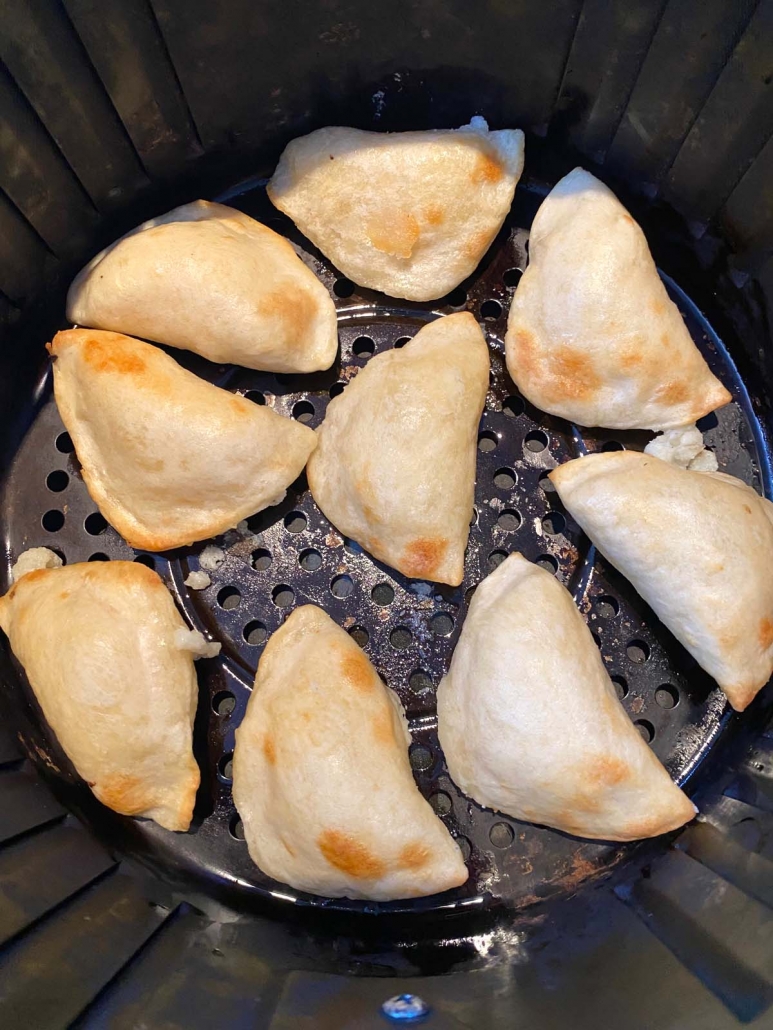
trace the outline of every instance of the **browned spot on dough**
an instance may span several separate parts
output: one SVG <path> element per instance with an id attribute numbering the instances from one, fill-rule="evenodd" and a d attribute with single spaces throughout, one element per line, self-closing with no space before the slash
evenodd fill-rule
<path id="1" fill-rule="evenodd" d="M 398 859 L 398 866 L 400 869 L 417 870 L 425 866 L 431 857 L 429 849 L 425 844 L 419 841 L 415 841 L 404 846 L 401 850 Z"/>
<path id="2" fill-rule="evenodd" d="M 744 504 L 743 507 L 746 512 L 750 515 L 752 514 L 752 510 L 750 506 Z"/>
<path id="3" fill-rule="evenodd" d="M 310 330 L 311 324 L 316 314 L 316 305 L 312 296 L 305 290 L 280 291 L 262 296 L 257 303 L 257 311 L 264 316 L 276 319 L 282 326 L 287 336 L 287 340 L 290 344 L 299 346 L 306 343 L 306 337 Z"/>
<path id="4" fill-rule="evenodd" d="M 448 540 L 444 538 L 420 538 L 409 543 L 405 549 L 401 565 L 401 571 L 412 578 L 432 578 L 440 567 L 448 546 Z"/>
<path id="5" fill-rule="evenodd" d="M 634 225 L 636 224 L 634 220 L 629 214 L 626 213 L 622 215 L 623 221 L 624 221 L 628 224 Z"/>
<path id="6" fill-rule="evenodd" d="M 664 314 L 666 310 L 666 306 L 662 299 L 654 299 L 649 302 L 650 311 L 656 316 L 660 316 Z"/>
<path id="7" fill-rule="evenodd" d="M 477 259 L 487 250 L 490 242 L 490 234 L 485 231 L 480 231 L 475 233 L 466 241 L 462 245 L 462 250 L 467 257 Z"/>
<path id="8" fill-rule="evenodd" d="M 276 764 L 276 750 L 274 742 L 270 736 L 266 735 L 263 739 L 262 749 L 267 762 L 272 766 Z"/>
<path id="9" fill-rule="evenodd" d="M 670 338 L 667 332 L 663 332 L 660 337 L 660 341 L 663 347 L 670 348 L 671 344 Z"/>
<path id="10" fill-rule="evenodd" d="M 351 835 L 332 829 L 322 831 L 317 840 L 317 845 L 324 858 L 335 868 L 357 879 L 377 879 L 385 874 L 385 863 L 377 856 L 371 853 L 364 844 Z"/>
<path id="11" fill-rule="evenodd" d="M 690 395 L 690 389 L 688 384 L 682 381 L 676 380 L 670 382 L 659 388 L 657 395 L 658 400 L 668 404 L 678 404 L 687 400 Z"/>
<path id="12" fill-rule="evenodd" d="M 425 221 L 430 225 L 436 226 L 441 224 L 445 218 L 445 214 L 442 208 L 438 205 L 431 205 L 425 209 L 424 215 Z"/>
<path id="13" fill-rule="evenodd" d="M 420 236 L 420 226 L 414 215 L 407 211 L 393 210 L 375 212 L 368 221 L 366 231 L 369 240 L 375 249 L 390 256 L 409 259 Z"/>
<path id="14" fill-rule="evenodd" d="M 340 655 L 340 666 L 343 675 L 350 685 L 361 692 L 370 692 L 374 686 L 375 673 L 366 655 L 358 649 L 344 652 Z"/>
<path id="15" fill-rule="evenodd" d="M 599 756 L 588 764 L 586 775 L 587 782 L 599 787 L 614 786 L 628 777 L 629 771 L 626 763 L 619 759 L 611 756 Z"/>
<path id="16" fill-rule="evenodd" d="M 395 741 L 394 727 L 391 712 L 389 709 L 378 714 L 373 720 L 372 724 L 374 737 L 378 743 L 389 745 L 393 745 Z"/>
<path id="17" fill-rule="evenodd" d="M 109 342 L 97 337 L 90 337 L 84 341 L 82 349 L 83 358 L 95 371 L 123 375 L 136 375 L 144 373 L 147 367 L 143 358 L 131 351 L 130 347 L 122 343 L 120 337 L 112 336 Z"/>
<path id="18" fill-rule="evenodd" d="M 643 360 L 643 355 L 640 353 L 635 351 L 631 351 L 620 356 L 619 363 L 621 368 L 626 371 L 634 369 L 641 364 Z"/>
<path id="19" fill-rule="evenodd" d="M 503 177 L 503 170 L 500 162 L 490 155 L 485 153 L 480 153 L 476 161 L 471 174 L 471 180 L 473 184 L 496 183 Z"/>
<path id="20" fill-rule="evenodd" d="M 292 847 L 288 844 L 284 837 L 280 837 L 281 842 L 290 856 L 295 858 L 296 853 Z"/>
<path id="21" fill-rule="evenodd" d="M 759 638 L 760 646 L 766 650 L 773 644 L 773 620 L 765 616 L 761 621 L 759 627 Z"/>
<path id="22" fill-rule="evenodd" d="M 113 774 L 95 785 L 95 793 L 100 800 L 111 809 L 125 815 L 135 815 L 147 809 L 152 801 L 144 784 L 140 780 L 133 776 L 125 774 Z"/>
<path id="23" fill-rule="evenodd" d="M 71 592 L 68 590 L 64 590 L 59 593 L 59 596 L 60 600 L 65 600 L 70 597 Z"/>
<path id="24" fill-rule="evenodd" d="M 557 347 L 551 359 L 550 367 L 553 391 L 560 396 L 576 399 L 589 399 L 597 393 L 601 383 L 600 379 L 594 368 L 592 361 L 583 352 L 567 346 Z"/>
<path id="25" fill-rule="evenodd" d="M 237 396 L 232 396 L 230 399 L 232 410 L 239 415 L 249 415 L 254 410 L 254 406 L 251 401 L 248 401 L 241 397 Z"/>

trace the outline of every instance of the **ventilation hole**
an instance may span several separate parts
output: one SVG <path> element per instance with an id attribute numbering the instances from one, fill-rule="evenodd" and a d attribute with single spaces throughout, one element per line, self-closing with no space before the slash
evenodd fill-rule
<path id="1" fill-rule="evenodd" d="M 564 516 L 558 511 L 553 511 L 544 516 L 541 521 L 543 532 L 548 535 L 553 536 L 563 533 L 566 526 L 566 521 Z"/>
<path id="2" fill-rule="evenodd" d="M 349 629 L 349 634 L 362 649 L 368 644 L 369 638 L 369 634 L 366 628 L 356 625 Z"/>
<path id="3" fill-rule="evenodd" d="M 243 637 L 247 643 L 254 646 L 258 646 L 265 643 L 268 634 L 266 625 L 257 620 L 249 623 L 243 628 Z"/>
<path id="4" fill-rule="evenodd" d="M 217 596 L 218 605 L 222 608 L 228 610 L 237 608 L 241 600 L 241 592 L 234 586 L 225 586 L 219 592 Z"/>
<path id="5" fill-rule="evenodd" d="M 302 569 L 307 572 L 313 572 L 319 569 L 322 564 L 322 557 L 319 551 L 313 548 L 309 548 L 300 553 L 299 559 L 299 563 Z"/>
<path id="6" fill-rule="evenodd" d="M 638 664 L 642 664 L 646 662 L 650 655 L 650 648 L 648 644 L 641 640 L 633 640 L 627 644 L 626 650 L 629 660 Z"/>
<path id="7" fill-rule="evenodd" d="M 280 584 L 274 587 L 272 591 L 272 598 L 273 602 L 277 607 L 284 608 L 291 606 L 294 602 L 295 596 L 293 589 L 287 585 Z"/>
<path id="8" fill-rule="evenodd" d="M 431 768 L 433 761 L 433 756 L 431 750 L 423 745 L 415 744 L 411 746 L 409 754 L 411 766 L 415 771 L 425 771 Z"/>
<path id="9" fill-rule="evenodd" d="M 70 454 L 74 452 L 74 445 L 68 432 L 62 432 L 56 437 L 55 444 L 56 448 L 62 453 Z"/>
<path id="10" fill-rule="evenodd" d="M 502 316 L 502 306 L 497 300 L 487 300 L 482 303 L 480 310 L 482 317 L 487 320 L 495 320 Z"/>
<path id="11" fill-rule="evenodd" d="M 350 576 L 344 574 L 335 577 L 331 582 L 330 587 L 331 593 L 338 598 L 347 598 L 352 594 L 354 587 L 354 583 Z"/>
<path id="12" fill-rule="evenodd" d="M 433 615 L 430 621 L 430 627 L 433 633 L 437 636 L 448 636 L 453 632 L 454 626 L 454 620 L 450 614 L 441 612 Z"/>
<path id="13" fill-rule="evenodd" d="M 603 595 L 596 598 L 593 603 L 593 610 L 598 617 L 605 619 L 610 619 L 615 617 L 619 612 L 619 603 L 613 596 L 607 595 Z"/>
<path id="14" fill-rule="evenodd" d="M 524 402 L 519 396 L 511 395 L 504 400 L 502 407 L 502 409 L 505 415 L 514 418 L 522 414 L 525 408 Z"/>
<path id="15" fill-rule="evenodd" d="M 502 849 L 507 848 L 513 843 L 514 837 L 514 832 L 511 826 L 503 822 L 498 822 L 493 825 L 489 832 L 489 839 L 494 846 Z"/>
<path id="16" fill-rule="evenodd" d="M 718 419 L 716 414 L 713 412 L 698 420 L 696 423 L 697 428 L 701 431 L 702 434 L 718 427 Z"/>
<path id="17" fill-rule="evenodd" d="M 496 488 L 500 490 L 507 491 L 511 490 L 515 487 L 517 480 L 516 472 L 511 469 L 504 467 L 497 470 L 494 474 L 493 481 Z"/>
<path id="18" fill-rule="evenodd" d="M 233 777 L 233 753 L 231 752 L 223 755 L 218 764 L 218 773 L 223 778 L 230 781 Z"/>
<path id="19" fill-rule="evenodd" d="M 488 557 L 488 566 L 490 570 L 494 570 L 505 561 L 508 555 L 505 550 L 498 549 L 491 552 Z"/>
<path id="20" fill-rule="evenodd" d="M 153 556 L 149 554 L 137 554 L 133 560 L 137 563 L 141 564 L 155 571 L 155 560 Z"/>
<path id="21" fill-rule="evenodd" d="M 664 684 L 657 688 L 655 692 L 655 699 L 657 704 L 662 708 L 668 710 L 675 708 L 679 702 L 679 692 L 672 684 Z"/>
<path id="22" fill-rule="evenodd" d="M 252 565 L 255 570 L 260 571 L 264 571 L 269 568 L 272 563 L 272 555 L 266 548 L 259 548 L 252 552 Z"/>
<path id="23" fill-rule="evenodd" d="M 433 686 L 431 677 L 428 673 L 422 670 L 415 670 L 410 674 L 409 681 L 409 686 L 412 691 L 417 694 L 426 693 L 431 691 Z"/>
<path id="24" fill-rule="evenodd" d="M 298 534 L 303 532 L 307 526 L 307 518 L 305 514 L 299 511 L 294 511 L 289 513 L 285 516 L 284 523 L 285 529 L 292 534 Z"/>
<path id="25" fill-rule="evenodd" d="M 411 632 L 407 627 L 399 626 L 393 629 L 390 633 L 389 639 L 391 644 L 395 649 L 400 650 L 405 649 L 411 645 L 413 637 Z"/>
<path id="26" fill-rule="evenodd" d="M 244 397 L 249 400 L 257 404 L 262 406 L 266 404 L 266 397 L 261 391 L 255 390 L 250 390 L 245 392 Z"/>
<path id="27" fill-rule="evenodd" d="M 442 792 L 438 792 L 430 796 L 429 803 L 437 815 L 442 817 L 450 814 L 452 807 L 451 799 L 448 794 Z"/>
<path id="28" fill-rule="evenodd" d="M 609 440 L 604 443 L 601 448 L 601 452 L 613 452 L 626 450 L 624 446 L 621 442 L 614 440 Z"/>
<path id="29" fill-rule="evenodd" d="M 331 399 L 332 399 L 342 394 L 347 384 L 344 382 L 338 381 L 333 384 L 330 388 L 328 392 Z"/>
<path id="30" fill-rule="evenodd" d="M 627 696 L 629 688 L 628 689 L 628 684 L 625 678 L 619 675 L 614 675 L 610 677 L 615 688 L 618 698 L 621 700 Z"/>
<path id="31" fill-rule="evenodd" d="M 215 713 L 220 716 L 228 716 L 234 711 L 236 703 L 235 695 L 229 691 L 220 691 L 212 698 L 212 708 Z"/>
<path id="32" fill-rule="evenodd" d="M 55 470 L 50 473 L 46 480 L 46 484 L 49 490 L 53 492 L 61 492 L 66 489 L 69 483 L 69 476 L 64 470 Z"/>
<path id="33" fill-rule="evenodd" d="M 295 404 L 292 410 L 292 417 L 303 424 L 309 423 L 314 416 L 315 412 L 313 404 L 306 400 L 301 400 Z"/>
<path id="34" fill-rule="evenodd" d="M 57 532 L 64 526 L 65 518 L 63 512 L 53 509 L 46 512 L 43 516 L 41 521 L 43 528 L 49 532 Z"/>
<path id="35" fill-rule="evenodd" d="M 539 567 L 553 574 L 556 574 L 558 570 L 558 561 L 553 555 L 547 554 L 542 554 L 535 559 L 535 564 Z"/>
<path id="36" fill-rule="evenodd" d="M 354 293 L 355 287 L 353 282 L 346 278 L 339 278 L 334 284 L 333 291 L 336 296 L 340 298 L 348 298 Z"/>
<path id="37" fill-rule="evenodd" d="M 648 720 L 635 720 L 634 725 L 638 730 L 641 735 L 643 740 L 647 743 L 651 743 L 655 736 L 655 728 Z"/>
<path id="38" fill-rule="evenodd" d="M 375 351 L 375 343 L 369 336 L 360 336 L 353 341 L 352 348 L 353 355 L 358 358 L 366 359 L 372 356 Z"/>
<path id="39" fill-rule="evenodd" d="M 467 300 L 467 294 L 465 290 L 461 288 L 456 288 L 449 293 L 444 300 L 447 305 L 454 307 L 461 307 L 465 305 Z M 443 301 L 440 302 L 442 305 Z"/>
<path id="40" fill-rule="evenodd" d="M 465 836 L 460 836 L 455 839 L 462 855 L 463 860 L 465 863 L 469 861 L 471 853 L 471 845 L 469 840 Z"/>
<path id="41" fill-rule="evenodd" d="M 543 430 L 533 430 L 526 435 L 524 442 L 524 446 L 525 450 L 534 454 L 543 452 L 548 446 L 548 436 Z"/>
<path id="42" fill-rule="evenodd" d="M 351 554 L 359 554 L 363 553 L 362 547 L 355 541 L 349 538 L 344 538 L 344 550 Z"/>
<path id="43" fill-rule="evenodd" d="M 107 522 L 100 512 L 94 512 L 87 516 L 84 522 L 84 527 L 87 533 L 93 536 L 101 535 L 107 528 Z"/>
<path id="44" fill-rule="evenodd" d="M 539 485 L 543 492 L 547 494 L 552 494 L 556 492 L 555 486 L 550 479 L 550 471 L 548 470 L 541 473 L 539 477 Z"/>
<path id="45" fill-rule="evenodd" d="M 404 336 L 397 339 L 394 344 L 394 349 L 400 349 L 404 347 L 413 337 Z"/>
<path id="46" fill-rule="evenodd" d="M 387 583 L 375 584 L 371 592 L 371 598 L 376 604 L 382 607 L 388 606 L 394 599 L 395 593 L 393 587 Z"/>
<path id="47" fill-rule="evenodd" d="M 497 520 L 497 525 L 503 530 L 507 532 L 512 532 L 516 530 L 520 527 L 522 520 L 519 512 L 514 509 L 506 509 L 499 513 Z"/>
<path id="48" fill-rule="evenodd" d="M 230 821 L 229 826 L 229 834 L 235 839 L 239 841 L 245 841 L 245 836 L 242 821 L 236 814 Z"/>
<path id="49" fill-rule="evenodd" d="M 480 433 L 478 437 L 478 450 L 483 453 L 488 453 L 495 450 L 499 441 L 497 435 L 493 432 L 489 430 L 485 430 Z"/>
<path id="50" fill-rule="evenodd" d="M 506 287 L 513 287 L 517 286 L 523 273 L 520 268 L 512 268 L 505 271 L 503 275 L 503 281 Z"/>
<path id="51" fill-rule="evenodd" d="M 110 561 L 110 557 L 106 553 L 102 552 L 96 552 L 89 556 L 88 561 L 91 562 L 105 562 Z"/>

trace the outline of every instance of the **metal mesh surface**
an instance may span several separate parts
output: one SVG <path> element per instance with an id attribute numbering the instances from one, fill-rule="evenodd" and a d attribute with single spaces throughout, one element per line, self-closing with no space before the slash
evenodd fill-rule
<path id="1" fill-rule="evenodd" d="M 450 781 L 436 737 L 435 690 L 450 661 L 475 585 L 514 549 L 554 572 L 572 591 L 591 628 L 626 709 L 644 737 L 681 784 L 694 775 L 728 719 L 723 695 L 668 633 L 623 578 L 601 560 L 562 507 L 545 476 L 548 470 L 586 450 L 642 447 L 652 434 L 580 430 L 534 409 L 520 397 L 504 369 L 503 342 L 509 301 L 527 261 L 527 231 L 508 223 L 473 278 L 443 301 L 429 306 L 398 301 L 356 287 L 341 276 L 272 208 L 259 184 L 226 199 L 287 235 L 331 291 L 339 308 L 340 356 L 331 371 L 308 376 L 284 376 L 213 365 L 183 352 L 171 351 L 176 359 L 204 377 L 315 428 L 322 422 L 327 404 L 374 355 L 400 345 L 436 315 L 468 308 L 482 323 L 492 352 L 491 383 L 480 427 L 475 508 L 463 584 L 458 590 L 406 579 L 341 537 L 315 506 L 302 476 L 281 504 L 249 519 L 247 527 L 213 541 L 226 553 L 207 590 L 192 591 L 183 584 L 207 542 L 163 555 L 136 554 L 104 521 L 86 492 L 76 459 L 45 382 L 41 388 L 43 404 L 7 475 L 2 510 L 4 540 L 11 560 L 29 546 L 51 546 L 69 562 L 135 557 L 157 569 L 171 587 L 189 623 L 223 643 L 221 658 L 199 662 L 200 700 L 194 743 L 203 778 L 193 827 L 187 835 L 170 834 L 149 822 L 123 819 L 99 807 L 69 769 L 21 676 L 8 684 L 21 735 L 44 769 L 58 768 L 70 802 L 120 851 L 137 856 L 178 881 L 245 901 L 272 897 L 277 902 L 371 911 L 419 911 L 502 902 L 519 908 L 537 899 L 577 890 L 579 883 L 629 856 L 637 846 L 589 842 L 498 815 L 465 798 Z M 382 905 L 306 897 L 262 875 L 251 863 L 231 797 L 230 766 L 234 738 L 266 640 L 296 605 L 317 603 L 352 634 L 405 705 L 413 738 L 411 761 L 419 787 L 458 842 L 472 873 L 466 886 L 433 898 Z M 768 459 L 744 388 L 725 349 L 695 307 L 670 281 L 667 285 L 712 368 L 733 393 L 735 402 L 700 423 L 722 469 L 769 493 Z"/>

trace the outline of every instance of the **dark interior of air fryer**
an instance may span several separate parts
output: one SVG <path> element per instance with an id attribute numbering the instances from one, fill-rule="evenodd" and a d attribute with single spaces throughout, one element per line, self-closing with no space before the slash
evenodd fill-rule
<path id="1" fill-rule="evenodd" d="M 552 0 L 537 4 L 288 4 L 50 1 L 5 4 L 0 87 L 0 318 L 0 418 L 4 464 L 2 589 L 8 589 L 11 563 L 28 547 L 50 547 L 68 563 L 128 558 L 159 572 L 189 624 L 223 645 L 220 656 L 198 662 L 199 700 L 193 747 L 203 776 L 191 830 L 183 835 L 112 813 L 95 801 L 48 730 L 18 663 L 2 652 L 0 770 L 0 1018 L 7 1027 L 371 1027 L 400 1012 L 381 1005 L 393 995 L 421 996 L 429 1026 L 712 1028 L 770 1025 L 773 997 L 773 763 L 766 690 L 742 717 L 574 523 L 548 479 L 550 469 L 585 452 L 641 449 L 652 434 L 579 428 L 536 409 L 518 393 L 504 366 L 504 338 L 509 304 L 528 261 L 529 227 L 540 203 L 560 177 L 580 163 L 609 184 L 641 224 L 668 290 L 699 349 L 734 401 L 698 423 L 721 469 L 773 496 L 769 442 L 771 356 L 766 289 L 773 287 L 770 131 L 773 127 L 773 3 Z M 435 315 L 470 310 L 484 330 L 491 357 L 490 385 L 479 430 L 474 515 L 460 588 L 407 579 L 340 534 L 315 506 L 303 475 L 281 501 L 215 540 L 159 555 L 132 550 L 96 510 L 55 403 L 43 345 L 64 321 L 64 292 L 74 272 L 102 246 L 142 220 L 199 196 L 231 204 L 288 238 L 328 289 L 337 307 L 340 349 L 332 369 L 309 375 L 282 375 L 214 364 L 183 351 L 174 357 L 205 379 L 316 429 L 328 405 L 374 356 L 402 345 Z M 231 793 L 233 743 L 266 642 L 294 607 L 317 604 L 353 636 L 406 709 L 415 782 L 455 839 L 471 872 L 467 884 L 443 895 L 384 903 L 318 898 L 268 878 L 251 862 Z M 702 820 L 669 837 L 626 845 L 583 840 L 496 813 L 469 800 L 450 780 L 438 743 L 435 691 L 449 664 L 477 583 L 516 549 L 558 578 L 574 594 L 629 717 L 674 778 L 698 802 Z M 265 183 L 287 141 L 326 124 L 392 131 L 460 126 L 477 113 L 498 127 L 526 130 L 526 163 L 509 217 L 475 273 L 444 299 L 426 304 L 395 300 L 349 282 L 267 199 Z M 211 542 L 226 553 L 203 591 L 184 584 Z"/>

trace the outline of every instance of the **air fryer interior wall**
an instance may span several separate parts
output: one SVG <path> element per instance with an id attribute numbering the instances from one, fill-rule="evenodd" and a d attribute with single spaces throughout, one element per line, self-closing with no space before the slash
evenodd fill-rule
<path id="1" fill-rule="evenodd" d="M 183 587 L 199 549 L 157 560 L 191 622 L 224 639 L 227 661 L 204 670 L 195 747 L 205 771 L 196 835 L 171 838 L 97 807 L 42 727 L 33 698 L 8 653 L 2 654 L 0 701 L 11 739 L 1 747 L 0 893 L 18 900 L 0 903 L 0 981 L 19 1026 L 104 1025 L 112 1018 L 191 1026 L 232 1025 L 249 1015 L 282 1027 L 306 1017 L 316 1026 L 383 1025 L 380 1002 L 406 988 L 428 997 L 440 1025 L 577 1025 L 624 1019 L 629 1026 L 729 1026 L 765 1016 L 773 993 L 769 952 L 769 745 L 762 733 L 769 717 L 765 695 L 741 719 L 722 713 L 721 699 L 613 572 L 597 569 L 588 596 L 589 618 L 638 718 L 693 788 L 706 820 L 675 839 L 625 847 L 583 843 L 466 807 L 445 781 L 433 740 L 431 688 L 458 635 L 469 587 L 516 541 L 532 559 L 551 560 L 580 597 L 590 575 L 586 545 L 539 482 L 547 467 L 574 454 L 571 428 L 522 405 L 496 356 L 534 211 L 552 184 L 579 162 L 607 181 L 640 222 L 689 326 L 737 397 L 745 383 L 750 399 L 704 428 L 730 470 L 770 492 L 765 430 L 769 419 L 770 350 L 763 289 L 770 279 L 765 85 L 772 27 L 769 5 L 558 2 L 523 7 L 422 5 L 389 11 L 363 4 L 259 9 L 247 4 L 52 2 L 9 5 L 1 48 L 0 114 L 9 128 L 0 165 L 0 287 L 5 336 L 0 354 L 0 441 L 6 472 L 3 524 L 6 551 L 44 543 L 64 550 L 69 561 L 134 555 L 114 533 L 97 522 L 51 401 L 42 345 L 63 322 L 63 290 L 83 260 L 137 222 L 202 194 L 241 207 L 301 244 L 341 311 L 342 360 L 326 375 L 281 378 L 185 360 L 200 374 L 317 426 L 332 390 L 375 353 L 416 332 L 430 311 L 473 310 L 486 330 L 496 357 L 479 454 L 478 516 L 464 588 L 428 597 L 342 541 L 335 543 L 301 483 L 279 510 L 249 525 L 260 539 L 228 538 L 229 562 L 206 596 Z M 243 855 L 228 785 L 228 757 L 261 642 L 282 618 L 281 587 L 318 602 L 359 636 L 408 705 L 414 728 L 413 765 L 422 788 L 469 847 L 475 880 L 459 897 L 389 907 L 322 903 L 261 881 L 245 859 L 222 863 L 224 842 Z M 438 305 L 411 305 L 352 288 L 270 207 L 261 185 L 288 139 L 329 123 L 388 130 L 461 125 L 478 112 L 498 126 L 528 129 L 525 172 L 509 222 L 472 280 Z M 502 899 L 478 901 L 494 854 Z M 41 518 L 67 504 L 63 529 L 48 531 Z M 46 484 L 52 470 L 69 476 L 64 498 Z M 655 698 L 668 685 L 680 701 L 670 709 Z M 185 989 L 162 992 L 171 970 L 177 970 Z M 593 447 L 622 437 L 590 433 Z"/>

